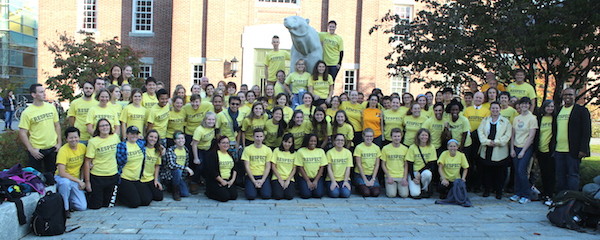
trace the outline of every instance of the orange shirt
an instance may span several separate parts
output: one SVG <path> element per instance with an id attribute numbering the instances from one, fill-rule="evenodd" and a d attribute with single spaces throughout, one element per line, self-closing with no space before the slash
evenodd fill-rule
<path id="1" fill-rule="evenodd" d="M 499 83 L 498 82 L 497 90 L 501 91 L 502 92 L 506 91 L 506 89 L 504 85 L 505 84 Z M 481 92 L 485 92 L 486 91 L 490 88 L 489 84 L 485 83 L 487 84 L 484 84 L 481 88 Z"/>
<path id="2" fill-rule="evenodd" d="M 363 130 L 367 128 L 370 128 L 374 130 L 374 138 L 379 137 L 382 133 L 381 118 L 382 120 L 382 112 L 380 109 L 374 108 L 367 108 L 363 110 Z"/>

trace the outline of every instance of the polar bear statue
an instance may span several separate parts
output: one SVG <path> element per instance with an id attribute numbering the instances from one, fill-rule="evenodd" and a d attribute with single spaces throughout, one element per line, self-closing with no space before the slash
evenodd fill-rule
<path id="1" fill-rule="evenodd" d="M 300 59 L 305 59 L 306 70 L 311 74 L 317 61 L 321 60 L 323 55 L 323 50 L 318 33 L 314 28 L 309 25 L 309 20 L 298 16 L 289 16 L 284 19 L 284 26 L 289 30 L 293 45 L 291 52 L 290 73 L 295 70 L 295 63 Z"/>

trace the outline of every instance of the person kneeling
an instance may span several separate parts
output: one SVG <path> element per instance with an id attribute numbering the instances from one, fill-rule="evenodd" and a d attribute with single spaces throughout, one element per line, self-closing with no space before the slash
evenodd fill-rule
<path id="1" fill-rule="evenodd" d="M 440 156 L 438 161 L 441 184 L 439 189 L 440 195 L 440 199 L 446 199 L 448 192 L 453 186 L 454 181 L 457 179 L 462 179 L 462 181 L 466 182 L 466 178 L 469 166 L 468 162 L 464 153 L 458 151 L 458 144 L 459 144 L 457 140 L 452 139 L 447 142 L 448 150 L 443 152 Z M 462 174 L 460 172 L 461 168 L 463 169 Z"/>
<path id="2" fill-rule="evenodd" d="M 215 152 L 214 145 L 205 155 L 206 158 L 204 159 L 206 163 L 205 168 L 206 191 L 205 193 L 207 197 L 221 202 L 225 202 L 237 199 L 237 190 L 234 185 L 237 175 L 233 158 L 228 151 L 230 147 L 230 140 L 226 136 L 222 136 L 216 139 L 217 149 Z"/>
<path id="3" fill-rule="evenodd" d="M 124 205 L 131 208 L 136 208 L 140 206 L 148 206 L 152 200 L 152 196 L 149 194 L 145 194 L 148 189 L 140 181 L 143 171 L 146 158 L 145 140 L 139 139 L 140 130 L 135 126 L 131 126 L 127 128 L 126 133 L 127 141 L 122 142 L 117 145 L 117 162 L 121 173 L 120 178 L 120 182 L 117 194 L 117 200 Z"/>
<path id="4" fill-rule="evenodd" d="M 57 170 L 54 177 L 57 184 L 58 193 L 62 196 L 67 218 L 70 218 L 70 210 L 81 211 L 86 210 L 87 206 L 87 203 L 84 190 L 85 188 L 85 184 L 80 177 L 81 168 L 83 164 L 86 151 L 86 145 L 79 143 L 79 139 L 80 131 L 74 127 L 68 127 L 65 132 L 67 143 L 60 148 L 57 155 Z"/>

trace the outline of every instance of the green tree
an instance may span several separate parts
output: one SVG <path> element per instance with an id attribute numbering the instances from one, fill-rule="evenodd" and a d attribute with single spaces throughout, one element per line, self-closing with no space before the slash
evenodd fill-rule
<path id="1" fill-rule="evenodd" d="M 74 93 L 75 86 L 80 86 L 86 81 L 92 80 L 98 77 L 103 77 L 108 75 L 111 67 L 115 64 L 121 66 L 128 65 L 132 66 L 135 76 L 139 70 L 141 52 L 135 50 L 128 46 L 123 45 L 119 42 L 117 36 L 113 39 L 101 42 L 97 42 L 94 37 L 93 33 L 79 32 L 82 36 L 82 41 L 77 41 L 73 36 L 69 36 L 65 33 L 59 35 L 59 42 L 51 43 L 44 42 L 44 44 L 54 56 L 54 68 L 60 69 L 60 74 L 50 77 L 45 81 L 49 89 L 57 92 L 60 100 L 72 100 L 75 98 Z M 141 85 L 141 81 L 137 79 L 130 83 L 135 86 Z"/>
<path id="2" fill-rule="evenodd" d="M 565 83 L 570 83 L 573 88 L 582 89 L 576 99 L 584 99 L 586 104 L 592 102 L 600 104 L 599 100 L 593 97 L 600 95 L 600 86 L 599 82 L 600 68 L 598 63 L 600 44 L 600 3 L 596 0 L 533 0 L 525 1 L 503 0 L 458 0 L 452 1 L 416 0 L 425 4 L 425 9 L 417 13 L 412 22 L 405 22 L 396 15 L 389 13 L 380 19 L 370 32 L 380 30 L 391 35 L 389 41 L 396 44 L 392 52 L 385 58 L 391 61 L 388 67 L 396 70 L 396 74 L 419 73 L 430 73 L 443 74 L 447 79 L 431 79 L 427 74 L 417 75 L 412 81 L 426 83 L 426 87 L 458 86 L 470 80 L 482 77 L 484 71 L 492 70 L 502 79 L 509 80 L 515 67 L 527 70 L 529 83 L 535 86 L 536 79 L 541 79 L 544 85 L 543 100 L 551 96 L 556 100 L 560 100 L 560 93 Z"/>

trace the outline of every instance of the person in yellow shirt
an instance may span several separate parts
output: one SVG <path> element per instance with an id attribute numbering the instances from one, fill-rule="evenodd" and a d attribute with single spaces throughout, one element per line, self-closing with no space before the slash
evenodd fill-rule
<path id="1" fill-rule="evenodd" d="M 314 95 L 317 100 L 321 99 L 325 99 L 326 102 L 330 102 L 331 98 L 333 95 L 334 86 L 334 82 L 332 76 L 327 73 L 327 68 L 324 62 L 320 60 L 315 65 L 312 76 L 309 80 L 308 85 L 308 92 Z"/>
<path id="2" fill-rule="evenodd" d="M 379 108 L 379 96 L 375 94 L 371 94 L 368 99 L 367 106 L 363 112 L 363 129 L 370 128 L 374 130 L 374 144 L 380 147 L 383 145 L 383 138 L 382 136 L 384 127 L 383 120 L 384 122 L 384 117 L 382 112 Z"/>
<path id="3" fill-rule="evenodd" d="M 402 131 L 398 128 L 391 129 L 392 143 L 388 144 L 382 149 L 381 158 L 383 162 L 382 167 L 383 173 L 385 177 L 385 182 L 386 196 L 392 198 L 398 196 L 405 198 L 409 196 L 408 180 L 407 176 L 408 168 L 405 159 L 408 149 L 407 147 L 401 144 L 402 136 Z"/>
<path id="4" fill-rule="evenodd" d="M 318 107 L 315 110 L 310 122 L 308 131 L 316 134 L 318 139 L 318 146 L 322 149 L 326 149 L 329 142 L 329 138 L 332 134 L 331 123 L 327 122 L 325 117 L 326 115 L 324 108 Z"/>
<path id="5" fill-rule="evenodd" d="M 121 177 L 117 194 L 117 200 L 124 205 L 131 208 L 136 208 L 140 206 L 148 206 L 152 200 L 151 195 L 146 194 L 147 187 L 140 182 L 145 166 L 146 152 L 145 141 L 139 138 L 141 133 L 138 128 L 134 126 L 129 126 L 126 131 L 126 141 L 122 142 L 117 145 L 117 154 L 116 152 L 117 163 L 121 172 L 120 177 Z"/>
<path id="6" fill-rule="evenodd" d="M 191 149 L 193 160 L 190 165 L 195 172 L 199 173 L 203 173 L 203 162 L 205 161 L 213 140 L 215 139 L 215 132 L 216 114 L 213 112 L 207 112 L 200 126 L 198 126 L 194 132 L 191 145 Z M 201 174 L 196 174 L 196 176 L 191 179 L 193 183 L 198 184 L 202 183 Z M 199 192 L 198 186 L 192 184 L 189 191 L 193 194 L 198 194 Z"/>
<path id="7" fill-rule="evenodd" d="M 142 106 L 143 106 L 148 109 L 151 109 L 154 105 L 158 103 L 158 100 L 156 95 L 157 85 L 157 80 L 152 77 L 148 77 L 145 81 L 145 85 L 146 91 L 147 92 L 143 93 L 142 100 Z"/>
<path id="8" fill-rule="evenodd" d="M 402 128 L 405 132 L 403 142 L 404 145 L 409 146 L 413 144 L 417 131 L 422 128 L 422 124 L 427 120 L 427 117 L 421 115 L 421 106 L 417 103 L 412 103 L 410 110 L 406 114 L 406 115 L 403 119 Z"/>
<path id="9" fill-rule="evenodd" d="M 339 96 L 333 96 L 331 100 L 330 104 L 326 110 L 327 120 L 331 123 L 335 122 L 334 121 L 336 112 L 340 110 L 339 108 L 341 103 Z"/>
<path id="10" fill-rule="evenodd" d="M 264 105 L 260 102 L 255 102 L 252 106 L 252 110 L 250 114 L 243 120 L 241 128 L 241 136 L 240 140 L 241 140 L 244 147 L 247 146 L 252 145 L 254 141 L 253 134 L 252 134 L 254 129 L 265 129 L 265 125 L 268 120 L 267 114 L 265 114 Z"/>
<path id="11" fill-rule="evenodd" d="M 171 183 L 173 200 L 180 201 L 182 197 L 187 197 L 191 195 L 184 179 L 186 172 L 188 176 L 193 177 L 195 173 L 189 166 L 189 154 L 188 150 L 185 146 L 185 136 L 182 132 L 176 131 L 174 134 L 175 145 L 167 149 L 165 156 L 165 163 L 161 172 L 162 176 L 160 177 L 165 181 L 170 181 Z"/>
<path id="12" fill-rule="evenodd" d="M 164 89 L 160 89 L 156 92 L 159 102 L 156 104 L 149 110 L 147 126 L 147 131 L 154 129 L 158 131 L 159 135 L 166 136 L 167 129 L 168 125 L 170 108 L 169 103 L 169 93 Z M 166 147 L 166 138 L 161 139 L 161 144 Z"/>
<path id="13" fill-rule="evenodd" d="M 121 98 L 117 103 L 121 105 L 123 108 L 129 104 L 130 105 L 132 88 L 130 84 L 123 84 L 121 87 L 121 94 L 122 94 Z"/>
<path id="14" fill-rule="evenodd" d="M 237 151 L 240 145 L 240 139 L 241 135 L 239 134 L 243 120 L 246 116 L 239 110 L 242 102 L 238 96 L 231 96 L 229 99 L 229 107 L 217 115 L 216 129 L 217 128 L 220 136 L 227 136 L 230 141 L 230 146 Z"/>
<path id="15" fill-rule="evenodd" d="M 113 133 L 113 128 L 109 120 L 101 119 L 95 125 L 95 129 L 92 135 L 93 136 L 88 142 L 83 170 L 84 179 L 86 190 L 89 193 L 88 198 L 88 208 L 93 209 L 98 209 L 102 207 L 108 207 L 111 202 L 115 188 L 119 178 L 118 174 L 118 167 L 116 159 L 117 145 L 120 141 L 119 135 Z"/>
<path id="16" fill-rule="evenodd" d="M 513 97 L 520 99 L 527 96 L 530 100 L 530 111 L 533 111 L 536 104 L 537 95 L 534 87 L 530 84 L 525 82 L 526 74 L 525 70 L 521 69 L 517 69 L 514 74 L 515 82 L 508 85 L 507 90 Z"/>
<path id="17" fill-rule="evenodd" d="M 345 147 L 350 149 L 352 147 L 353 150 L 353 144 L 352 139 L 354 139 L 354 130 L 352 126 L 349 122 L 345 112 L 344 110 L 338 110 L 335 114 L 333 119 L 334 119 L 333 123 L 331 124 L 332 126 L 332 135 L 341 134 L 345 136 L 347 136 L 346 139 Z"/>
<path id="18" fill-rule="evenodd" d="M 283 112 L 283 119 L 286 123 L 290 121 L 292 117 L 294 111 L 293 109 L 289 107 L 289 96 L 284 93 L 280 93 L 275 97 L 275 101 L 274 108 L 278 107 L 282 108 Z"/>
<path id="19" fill-rule="evenodd" d="M 295 183 L 294 176 L 296 172 L 295 159 L 294 138 L 291 133 L 288 133 L 283 136 L 279 147 L 275 148 L 271 160 L 271 169 L 273 173 L 271 178 L 272 194 L 273 199 L 279 200 L 282 199 L 292 200 L 295 194 Z"/>
<path id="20" fill-rule="evenodd" d="M 400 109 L 400 97 L 391 97 L 390 104 L 391 108 L 383 111 L 384 129 L 384 145 L 386 145 L 392 141 L 391 134 L 391 130 L 395 128 L 400 128 L 401 130 L 404 114 Z"/>
<path id="21" fill-rule="evenodd" d="M 285 84 L 286 91 L 292 94 L 292 107 L 294 110 L 297 106 L 302 104 L 301 98 L 308 88 L 308 82 L 311 77 L 310 73 L 306 71 L 306 65 L 304 59 L 299 59 L 295 64 L 295 70 L 286 77 Z"/>
<path id="22" fill-rule="evenodd" d="M 234 185 L 238 174 L 233 158 L 228 151 L 230 147 L 230 140 L 225 136 L 221 136 L 217 138 L 218 149 L 210 151 L 205 163 L 206 195 L 210 198 L 221 202 L 225 202 L 237 199 L 237 190 Z"/>
<path id="23" fill-rule="evenodd" d="M 117 102 L 121 99 L 121 92 L 120 87 L 119 87 L 115 85 L 110 85 L 107 89 L 111 95 L 110 100 L 108 104 L 109 108 L 113 109 L 113 111 L 117 113 L 117 116 L 120 120 L 120 116 L 123 109 L 123 106 Z"/>
<path id="24" fill-rule="evenodd" d="M 450 139 L 447 144 L 448 150 L 443 152 L 440 156 L 438 162 L 438 169 L 440 176 L 440 180 L 441 182 L 439 190 L 440 194 L 440 199 L 446 199 L 448 192 L 452 187 L 455 180 L 460 179 L 465 183 L 469 167 L 466 156 L 462 153 L 458 151 L 458 141 L 454 139 Z"/>
<path id="25" fill-rule="evenodd" d="M 325 183 L 324 181 L 325 177 L 324 170 L 328 163 L 325 153 L 322 149 L 318 148 L 317 149 L 318 139 L 315 133 L 309 133 L 304 136 L 302 146 L 295 154 L 295 160 L 294 164 L 298 167 L 299 178 L 298 179 L 298 185 L 300 197 L 304 199 L 313 198 L 320 198 L 324 195 L 325 189 Z"/>
<path id="26" fill-rule="evenodd" d="M 451 137 L 459 142 L 459 151 L 464 152 L 464 148 L 471 146 L 472 142 L 470 134 L 470 124 L 468 120 L 465 116 L 461 116 L 460 113 L 464 107 L 457 101 L 451 101 L 451 103 L 447 105 L 445 111 L 449 116 L 447 120 L 447 126 L 451 132 Z"/>
<path id="27" fill-rule="evenodd" d="M 314 101 L 314 97 L 311 93 L 307 92 L 305 92 L 302 97 L 303 104 L 301 105 L 296 106 L 295 110 L 299 110 L 303 112 L 304 120 L 305 122 L 309 122 L 312 117 L 312 116 L 314 109 L 313 103 Z"/>
<path id="28" fill-rule="evenodd" d="M 378 197 L 380 193 L 380 187 L 377 176 L 379 170 L 381 153 L 379 146 L 373 144 L 374 132 L 372 129 L 368 128 L 363 131 L 363 136 L 364 142 L 356 146 L 353 154 L 355 161 L 354 185 L 356 185 L 358 193 L 365 197 Z"/>
<path id="29" fill-rule="evenodd" d="M 141 105 L 142 95 L 141 90 L 137 89 L 132 89 L 132 102 L 123 109 L 120 119 L 122 128 L 123 129 L 122 134 L 123 137 L 126 136 L 126 129 L 130 126 L 135 126 L 139 129 L 143 131 L 145 127 L 147 120 L 148 112 L 149 110 L 145 108 Z"/>
<path id="30" fill-rule="evenodd" d="M 419 94 L 416 99 L 416 102 L 420 105 L 421 109 L 421 115 L 426 117 L 429 118 L 433 117 L 433 113 L 432 108 L 431 109 L 427 102 L 427 96 L 423 94 Z"/>
<path id="31" fill-rule="evenodd" d="M 279 107 L 275 107 L 272 112 L 272 118 L 266 121 L 265 126 L 266 137 L 265 142 L 266 145 L 271 148 L 274 149 L 281 145 L 282 138 L 287 127 L 287 123 L 283 118 L 283 110 Z"/>
<path id="32" fill-rule="evenodd" d="M 553 198 L 555 189 L 555 161 L 552 155 L 553 151 L 551 144 L 556 145 L 551 141 L 553 136 L 552 127 L 555 108 L 554 101 L 550 100 L 545 100 L 539 109 L 539 112 L 537 116 L 539 130 L 536 135 L 536 141 L 535 145 L 537 150 L 535 153 L 540 169 L 542 183 L 541 200 L 547 205 L 551 205 L 551 199 Z"/>
<path id="33" fill-rule="evenodd" d="M 241 159 L 243 161 L 246 174 L 245 185 L 245 195 L 248 200 L 254 200 L 260 193 L 261 199 L 269 199 L 272 195 L 271 183 L 268 178 L 270 172 L 271 166 L 272 150 L 263 144 L 265 136 L 263 129 L 258 128 L 253 130 L 253 137 L 254 141 L 253 144 L 246 146 L 242 154 Z"/>
<path id="34" fill-rule="evenodd" d="M 274 83 L 276 80 L 276 75 L 277 71 L 281 70 L 285 70 L 285 62 L 290 60 L 290 55 L 289 51 L 285 50 L 279 50 L 280 40 L 279 36 L 275 35 L 272 38 L 273 51 L 268 52 L 265 59 L 265 79 L 270 83 Z"/>
<path id="35" fill-rule="evenodd" d="M 160 181 L 160 169 L 162 162 L 162 158 L 165 156 L 166 150 L 160 143 L 160 136 L 156 130 L 149 130 L 145 138 L 146 158 L 144 161 L 144 165 L 143 170 L 140 181 L 145 186 L 142 189 L 144 195 L 150 196 L 153 201 L 163 201 L 163 187 Z"/>
<path id="36" fill-rule="evenodd" d="M 273 92 L 274 96 L 281 94 L 286 94 L 289 96 L 291 93 L 286 89 L 285 82 L 286 77 L 285 72 L 286 71 L 280 70 L 276 73 L 277 81 L 273 87 Z"/>
<path id="37" fill-rule="evenodd" d="M 513 159 L 513 163 L 515 174 L 515 194 L 509 199 L 512 201 L 519 201 L 519 203 L 524 204 L 530 202 L 532 197 L 531 183 L 529 181 L 529 177 L 528 170 L 533 151 L 533 144 L 536 132 L 539 127 L 536 117 L 530 112 L 529 112 L 531 100 L 527 97 L 523 97 L 518 102 L 521 114 L 514 119 L 510 154 Z"/>
<path id="38" fill-rule="evenodd" d="M 442 103 L 436 103 L 433 107 L 433 112 L 434 116 L 429 118 L 423 123 L 422 127 L 430 130 L 431 135 L 432 139 L 432 144 L 436 149 L 438 156 L 442 152 L 444 147 L 442 143 L 449 136 L 443 136 L 446 128 L 446 121 L 443 117 L 444 111 L 444 107 Z"/>
<path id="39" fill-rule="evenodd" d="M 362 122 L 363 120 L 362 113 L 365 108 L 362 104 L 358 103 L 358 98 L 359 96 L 358 91 L 354 90 L 349 93 L 349 101 L 343 101 L 340 106 L 340 110 L 344 110 L 348 120 L 354 130 L 354 137 L 352 140 L 354 147 L 363 142 L 362 137 Z"/>
<path id="40" fill-rule="evenodd" d="M 328 196 L 332 198 L 347 198 L 351 195 L 350 172 L 353 165 L 353 157 L 351 152 L 344 147 L 346 142 L 346 140 L 343 134 L 336 134 L 332 136 L 334 148 L 331 149 L 326 153 L 328 161 L 327 172 L 328 172 L 325 186 L 328 187 Z"/>
<path id="41" fill-rule="evenodd" d="M 294 146 L 297 150 L 298 149 L 302 146 L 302 140 L 304 136 L 304 135 L 309 133 L 309 126 L 310 122 L 305 122 L 304 120 L 304 116 L 303 112 L 299 110 L 295 110 L 293 116 L 292 114 L 292 118 L 288 124 L 288 128 L 286 132 L 286 133 L 290 133 L 293 134 L 294 138 Z"/>
<path id="42" fill-rule="evenodd" d="M 427 129 L 421 128 L 415 136 L 414 144 L 410 146 L 406 155 L 405 158 L 408 167 L 409 181 L 409 189 L 410 195 L 417 199 L 422 198 L 430 198 L 433 189 L 430 185 L 433 177 L 433 171 L 437 171 L 437 163 L 438 157 L 435 149 L 431 143 L 431 134 Z"/>
<path id="43" fill-rule="evenodd" d="M 85 184 L 80 175 L 86 151 L 86 146 L 79 142 L 79 129 L 74 127 L 68 127 L 65 131 L 65 135 L 68 143 L 64 145 L 58 151 L 56 164 L 57 168 L 54 178 L 56 182 L 56 189 L 63 199 L 64 207 L 67 218 L 70 218 L 70 210 L 79 211 L 87 210 L 87 203 L 84 190 L 85 188 Z"/>
<path id="44" fill-rule="evenodd" d="M 183 111 L 185 112 L 185 126 L 186 148 L 191 150 L 191 143 L 193 134 L 196 129 L 201 123 L 204 118 L 205 114 L 210 111 L 210 112 L 214 112 L 214 108 L 212 104 L 208 101 L 202 101 L 200 95 L 195 94 L 190 97 L 190 104 L 188 104 L 183 107 Z"/>
<path id="45" fill-rule="evenodd" d="M 94 93 L 94 87 L 93 83 L 89 82 L 85 82 L 83 85 L 83 95 L 79 98 L 72 101 L 69 108 L 67 113 L 69 125 L 78 128 L 81 134 L 80 139 L 81 143 L 87 144 L 87 142 L 90 138 L 90 134 L 87 130 L 86 122 L 89 109 L 93 107 L 98 105 L 98 103 L 92 96 Z"/>
<path id="46" fill-rule="evenodd" d="M 319 35 L 320 40 L 323 47 L 323 59 L 327 66 L 328 73 L 333 77 L 334 81 L 340 69 L 343 58 L 344 52 L 344 47 L 342 38 L 337 34 L 335 33 L 337 26 L 337 22 L 332 20 L 328 22 L 328 32 L 320 32 Z"/>
<path id="47" fill-rule="evenodd" d="M 499 96 L 499 99 L 501 107 L 501 115 L 506 118 L 512 123 L 515 117 L 519 115 L 518 111 L 513 108 L 510 104 L 510 100 L 511 98 L 510 93 L 506 92 L 501 92 Z"/>
<path id="48" fill-rule="evenodd" d="M 110 94 L 108 90 L 104 89 L 101 89 L 96 96 L 96 100 L 98 101 L 98 105 L 94 107 L 90 108 L 86 121 L 87 129 L 88 133 L 93 134 L 95 128 L 96 128 L 95 124 L 101 119 L 105 119 L 109 121 L 114 128 L 113 131 L 118 134 L 120 131 L 120 124 L 119 119 L 117 114 L 114 110 L 109 107 Z"/>
<path id="49" fill-rule="evenodd" d="M 185 98 L 180 96 L 174 96 L 172 102 L 173 102 L 172 107 L 169 113 L 169 117 L 167 126 L 167 130 L 165 138 L 166 138 L 166 149 L 174 145 L 173 135 L 175 131 L 179 131 L 183 132 L 186 118 L 185 112 L 182 109 L 184 105 Z"/>
<path id="50" fill-rule="evenodd" d="M 499 90 L 493 87 L 492 88 L 488 88 L 488 90 L 484 92 L 485 94 L 485 102 L 482 104 L 483 108 L 488 109 L 490 108 L 490 104 L 493 102 L 498 102 L 499 100 L 498 98 L 499 94 Z"/>

